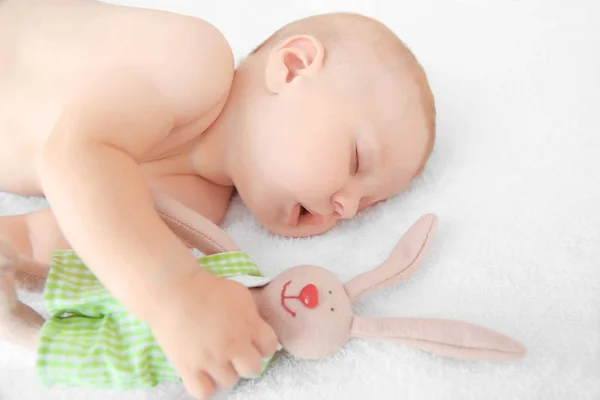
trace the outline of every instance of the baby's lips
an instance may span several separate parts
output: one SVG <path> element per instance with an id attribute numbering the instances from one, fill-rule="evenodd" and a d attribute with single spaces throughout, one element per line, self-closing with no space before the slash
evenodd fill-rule
<path id="1" fill-rule="evenodd" d="M 307 218 L 306 223 L 312 225 L 320 225 L 324 223 L 325 223 L 326 219 L 324 215 L 320 214 L 310 214 Z"/>
<path id="2" fill-rule="evenodd" d="M 291 209 L 289 218 L 288 223 L 291 227 L 296 227 L 298 224 L 300 213 L 300 207 L 301 207 L 299 203 L 298 203 Z"/>
<path id="3" fill-rule="evenodd" d="M 309 209 L 307 209 L 308 213 L 306 215 L 300 216 L 299 215 L 299 219 L 301 219 L 303 224 L 312 225 L 320 225 L 324 224 L 327 220 L 326 216 Z M 337 213 L 336 216 L 337 218 Z"/>

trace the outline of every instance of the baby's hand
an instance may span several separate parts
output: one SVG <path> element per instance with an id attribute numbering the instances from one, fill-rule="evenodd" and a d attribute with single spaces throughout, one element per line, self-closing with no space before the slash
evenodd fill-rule
<path id="1" fill-rule="evenodd" d="M 276 351 L 278 344 L 276 336 L 271 327 L 261 319 L 249 289 L 233 281 L 209 275 L 204 271 L 200 271 L 174 288 L 173 298 L 166 300 L 166 305 L 157 310 L 157 315 L 149 321 L 155 338 L 181 377 L 186 388 L 195 398 L 202 399 L 212 396 L 218 387 L 228 388 L 234 385 L 239 377 L 250 377 L 258 375 L 261 369 L 263 358 L 270 356 Z"/>

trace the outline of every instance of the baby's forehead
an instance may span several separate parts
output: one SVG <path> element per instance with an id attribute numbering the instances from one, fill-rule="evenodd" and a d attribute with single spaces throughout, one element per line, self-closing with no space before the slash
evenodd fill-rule
<path id="1" fill-rule="evenodd" d="M 427 155 L 432 135 L 428 113 L 424 105 L 423 90 L 416 81 L 407 75 L 404 79 L 394 79 L 380 83 L 373 82 L 371 87 L 372 93 L 368 101 L 362 97 L 365 112 L 362 121 L 358 126 L 359 132 L 382 149 L 382 156 L 392 170 L 402 171 L 414 169 L 416 174 Z"/>
<path id="2" fill-rule="evenodd" d="M 423 91 L 421 84 L 405 71 L 399 71 L 395 73 L 379 74 L 363 82 L 361 90 L 355 90 L 354 94 L 365 114 L 363 118 L 367 119 L 369 125 L 379 131 L 395 134 L 407 130 L 406 124 L 418 126 L 418 122 L 424 122 Z"/>

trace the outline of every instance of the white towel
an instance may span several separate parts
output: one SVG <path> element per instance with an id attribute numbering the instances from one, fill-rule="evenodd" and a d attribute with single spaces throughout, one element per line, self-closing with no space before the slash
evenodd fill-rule
<path id="1" fill-rule="evenodd" d="M 225 32 L 239 58 L 285 22 L 311 14 L 338 10 L 357 11 L 382 19 L 406 41 L 426 68 L 437 100 L 439 137 L 432 161 L 424 175 L 407 192 L 318 238 L 285 240 L 263 231 L 236 198 L 223 226 L 255 260 L 268 277 L 297 263 L 314 263 L 328 267 L 344 281 L 382 261 L 397 240 L 420 215 L 431 211 L 440 217 L 439 233 L 421 271 L 406 283 L 362 299 L 355 309 L 358 314 L 372 316 L 414 316 L 458 319 L 486 326 L 522 341 L 529 351 L 525 361 L 504 363 L 462 362 L 440 358 L 390 343 L 354 339 L 338 354 L 323 361 L 297 361 L 285 355 L 278 357 L 261 379 L 242 383 L 229 393 L 228 399 L 293 400 L 317 399 L 447 400 L 600 400 L 600 127 L 600 3 L 592 0 L 555 1 L 363 0 L 246 1 L 142 0 L 118 3 L 166 9 L 208 18 Z M 174 399 L 183 394 L 177 385 L 165 385 L 153 390 L 118 393 L 43 388 L 36 379 L 32 354 L 0 342 L 0 400 L 117 399 Z M 36 201 L 2 195 L 0 207 L 2 214 L 24 212 Z M 25 299 L 39 306 L 41 298 L 34 296 Z"/>

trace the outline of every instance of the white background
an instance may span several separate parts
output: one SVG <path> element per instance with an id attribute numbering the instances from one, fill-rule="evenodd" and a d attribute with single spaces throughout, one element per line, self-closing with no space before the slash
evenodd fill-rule
<path id="1" fill-rule="evenodd" d="M 593 1 L 461 1 L 457 0 L 351 1 L 345 0 L 283 1 L 271 0 L 237 1 L 119 1 L 120 4 L 158 8 L 204 17 L 224 30 L 238 59 L 286 22 L 311 14 L 332 11 L 358 11 L 378 18 L 390 26 L 412 48 L 428 73 L 436 97 L 438 113 L 438 142 L 427 172 L 407 192 L 318 238 L 299 240 L 277 238 L 262 230 L 236 199 L 224 225 L 237 242 L 256 259 L 265 274 L 274 274 L 297 263 L 313 263 L 329 267 L 343 280 L 378 264 L 412 222 L 424 213 L 434 212 L 441 218 L 438 236 L 423 269 L 404 285 L 369 296 L 356 305 L 356 312 L 367 316 L 416 316 L 457 319 L 480 324 L 518 339 L 529 348 L 524 361 L 504 363 L 460 362 L 440 358 L 393 344 L 353 340 L 337 356 L 318 362 L 300 362 L 281 356 L 261 380 L 239 384 L 230 399 L 376 399 L 545 400 L 600 399 L 600 125 L 597 117 L 600 104 L 600 2 Z M 0 400 L 47 399 L 172 399 L 180 389 L 168 385 L 149 391 L 115 393 L 41 388 L 36 379 L 31 354 L 0 342 Z M 3 214 L 18 213 L 40 206 L 39 200 L 0 196 L 0 210 Z M 39 306 L 39 297 L 25 298 Z"/>

